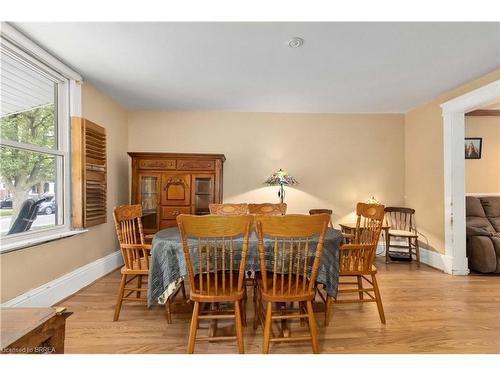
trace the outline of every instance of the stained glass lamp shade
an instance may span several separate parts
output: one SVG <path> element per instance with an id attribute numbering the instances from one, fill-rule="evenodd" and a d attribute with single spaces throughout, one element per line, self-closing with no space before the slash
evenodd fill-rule
<path id="1" fill-rule="evenodd" d="M 278 195 L 280 199 L 281 203 L 283 203 L 285 194 L 284 185 L 295 185 L 299 183 L 293 176 L 289 175 L 287 171 L 280 169 L 274 173 L 269 177 L 268 177 L 264 183 L 271 186 L 280 186 L 280 190 L 278 191 Z"/>

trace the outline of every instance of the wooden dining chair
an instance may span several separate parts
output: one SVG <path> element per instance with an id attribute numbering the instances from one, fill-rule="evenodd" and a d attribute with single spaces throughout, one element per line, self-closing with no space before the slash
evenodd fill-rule
<path id="1" fill-rule="evenodd" d="M 323 247 L 324 238 L 329 219 L 327 214 L 301 215 L 271 216 L 258 215 L 255 220 L 258 238 L 258 246 L 261 271 L 257 278 L 255 313 L 254 320 L 254 330 L 260 322 L 264 329 L 263 354 L 268 353 L 270 342 L 296 341 L 311 341 L 313 352 L 319 354 L 319 348 L 314 315 L 312 305 L 315 293 L 315 283 Z M 307 319 L 309 327 L 309 336 L 275 337 L 272 332 L 272 322 L 276 320 L 282 321 L 288 319 Z M 273 303 L 284 305 L 298 302 L 299 308 L 296 312 L 290 310 L 273 312 Z M 314 237 L 316 242 L 311 243 Z"/>
<path id="2" fill-rule="evenodd" d="M 235 204 L 231 203 L 226 203 L 222 204 L 210 203 L 209 208 L 210 214 L 215 215 L 231 216 L 238 215 L 245 215 L 249 213 L 248 204 L 244 203 Z"/>
<path id="3" fill-rule="evenodd" d="M 249 214 L 249 209 L 248 204 L 244 203 L 235 204 L 229 203 L 223 204 L 209 204 L 210 214 L 227 216 L 244 215 Z M 245 284 L 247 286 L 253 287 L 255 282 L 254 271 L 246 271 Z M 243 305 L 243 322 L 246 326 L 246 316 L 245 312 L 247 300 L 247 293 L 245 293 Z"/>
<path id="4" fill-rule="evenodd" d="M 124 265 L 121 269 L 122 276 L 118 294 L 114 317 L 114 321 L 118 320 L 123 301 L 132 300 L 146 301 L 147 289 L 142 286 L 147 283 L 149 271 L 149 260 L 151 248 L 150 240 L 144 235 L 142 223 L 141 219 L 142 215 L 142 206 L 139 204 L 135 205 L 123 205 L 114 208 L 113 214 L 116 231 L 122 254 Z M 180 290 L 186 300 L 184 283 L 182 280 L 178 287 L 167 300 L 165 306 L 167 323 L 172 323 L 171 311 L 172 301 Z M 128 286 L 134 279 L 137 282 L 135 287 Z M 135 297 L 132 296 L 135 290 Z"/>
<path id="5" fill-rule="evenodd" d="M 177 218 L 183 247 L 190 286 L 190 298 L 194 303 L 192 318 L 190 326 L 187 353 L 193 353 L 195 341 L 210 341 L 237 340 L 239 353 L 244 353 L 244 349 L 242 323 L 241 302 L 245 294 L 245 269 L 249 235 L 254 218 L 250 215 L 222 216 L 211 215 L 207 216 L 179 215 Z M 210 320 L 231 319 L 235 320 L 236 336 L 211 336 L 197 337 L 198 320 Z M 222 303 L 234 303 L 234 311 L 210 311 L 206 313 L 200 312 L 200 303 Z M 241 239 L 242 243 L 241 248 L 235 246 L 235 241 Z"/>
<path id="6" fill-rule="evenodd" d="M 329 227 L 333 228 L 333 224 L 331 218 L 332 213 L 333 215 L 333 211 L 330 209 L 310 209 L 309 212 L 310 215 L 323 214 L 328 214 L 330 218 L 329 223 Z"/>
<path id="7" fill-rule="evenodd" d="M 356 209 L 357 217 L 356 228 L 353 239 L 351 243 L 345 243 L 340 247 L 339 260 L 339 286 L 334 303 L 338 304 L 343 303 L 358 303 L 373 302 L 377 304 L 380 320 L 384 325 L 386 322 L 380 292 L 377 282 L 376 277 L 377 270 L 374 264 L 374 260 L 382 226 L 384 217 L 384 206 L 376 204 L 358 203 Z M 329 314 L 331 303 L 331 299 L 327 297 L 325 320 L 325 325 L 328 325 Z M 339 297 L 343 294 L 352 294 L 357 293 L 358 298 L 344 299 Z M 343 289 L 339 287 L 342 285 L 348 285 L 355 288 L 347 289 Z M 342 281 L 353 277 L 357 278 L 356 281 Z M 363 286 L 363 282 L 368 283 L 368 287 Z"/>
<path id="8" fill-rule="evenodd" d="M 275 204 L 271 203 L 263 203 L 259 204 L 248 204 L 249 212 L 250 214 L 259 215 L 272 215 L 270 216 L 285 215 L 287 208 L 287 203 L 279 203 Z"/>
<path id="9" fill-rule="evenodd" d="M 113 214 L 116 231 L 124 263 L 124 265 L 121 269 L 121 280 L 114 316 L 114 321 L 118 320 L 123 301 L 128 300 L 146 300 L 146 296 L 141 297 L 142 292 L 147 293 L 147 288 L 143 288 L 143 283 L 147 282 L 147 278 L 149 271 L 149 261 L 151 245 L 145 243 L 141 219 L 142 213 L 142 209 L 141 205 L 122 205 L 114 208 Z M 137 281 L 134 287 L 128 285 L 135 280 Z M 142 279 L 146 275 L 145 280 Z M 135 296 L 131 296 L 135 293 Z"/>
<path id="10" fill-rule="evenodd" d="M 387 225 L 390 226 L 386 240 L 386 263 L 390 262 L 389 261 L 390 248 L 403 248 L 408 249 L 408 253 L 410 260 L 414 254 L 417 262 L 417 267 L 420 267 L 420 254 L 418 240 L 418 234 L 415 222 L 415 210 L 411 208 L 401 207 L 385 207 L 385 220 Z M 403 239 L 407 241 L 407 244 L 391 244 L 391 238 Z"/>

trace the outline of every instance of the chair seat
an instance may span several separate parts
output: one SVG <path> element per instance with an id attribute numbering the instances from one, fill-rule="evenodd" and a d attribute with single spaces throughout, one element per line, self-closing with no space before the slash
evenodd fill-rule
<path id="1" fill-rule="evenodd" d="M 149 273 L 149 269 L 147 268 L 147 264 L 150 264 L 150 257 L 148 257 L 148 263 L 146 263 L 146 259 L 144 257 L 140 257 L 142 258 L 137 259 L 132 262 L 132 268 L 127 268 L 124 265 L 121 269 L 121 273 L 124 274 L 129 274 L 146 275 Z"/>
<path id="2" fill-rule="evenodd" d="M 419 236 L 415 233 L 410 231 L 400 230 L 396 230 L 390 229 L 389 232 L 389 236 L 398 237 L 417 237 Z"/>
<path id="3" fill-rule="evenodd" d="M 229 272 L 221 273 L 223 272 L 214 273 L 210 273 L 210 287 L 207 291 L 207 273 L 202 273 L 202 293 L 199 289 L 200 285 L 200 274 L 194 275 L 194 287 L 191 288 L 191 298 L 193 301 L 204 302 L 227 302 L 239 300 L 243 298 L 245 291 L 245 282 L 243 282 L 242 289 L 238 291 L 238 279 L 239 273 L 236 271 L 232 271 L 232 288 L 231 285 L 231 273 Z"/>
<path id="4" fill-rule="evenodd" d="M 277 275 L 276 288 L 274 295 L 272 290 L 273 280 L 273 273 L 269 272 L 267 274 L 267 292 L 264 291 L 264 282 L 261 274 L 256 274 L 256 278 L 259 289 L 260 288 L 263 298 L 272 302 L 280 302 L 303 301 L 312 300 L 314 297 L 314 289 L 310 292 L 302 289 L 304 282 L 304 277 L 293 274 L 287 275 L 289 274 L 284 275 L 283 280 L 283 289 L 281 289 L 281 275 Z M 305 285 L 308 285 L 308 279 L 306 279 Z M 289 284 L 291 287 L 289 290 Z M 297 284 L 298 288 L 296 289 Z"/>

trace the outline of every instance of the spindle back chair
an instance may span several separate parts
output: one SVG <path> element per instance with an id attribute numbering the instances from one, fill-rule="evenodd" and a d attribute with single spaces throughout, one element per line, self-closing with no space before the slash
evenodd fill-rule
<path id="1" fill-rule="evenodd" d="M 360 272 L 366 273 L 370 271 L 373 264 L 376 250 L 380 236 L 384 217 L 384 206 L 376 204 L 369 204 L 361 202 L 357 204 L 356 210 L 357 218 L 353 244 L 344 244 L 341 248 L 339 261 L 340 269 L 340 273 L 345 275 L 351 272 L 356 274 Z"/>
<path id="2" fill-rule="evenodd" d="M 374 262 L 377 247 L 382 227 L 384 216 L 384 206 L 376 204 L 358 203 L 356 208 L 357 218 L 356 229 L 354 239 L 352 243 L 344 244 L 340 247 L 339 260 L 339 286 L 346 285 L 355 285 L 354 289 L 344 289 L 339 287 L 337 297 L 334 303 L 347 303 L 376 302 L 381 322 L 385 325 L 385 315 L 383 309 L 380 293 L 376 279 L 376 269 Z M 338 297 L 345 293 L 358 293 L 358 299 L 342 299 Z M 325 321 L 325 325 L 328 325 L 328 321 L 330 306 L 330 299 L 327 298 Z M 356 277 L 358 281 L 342 281 L 346 277 Z M 365 288 L 362 281 L 368 282 L 369 286 Z"/>
<path id="3" fill-rule="evenodd" d="M 387 225 L 390 226 L 386 240 L 386 263 L 389 262 L 390 256 L 390 247 L 408 249 L 408 254 L 411 259 L 414 254 L 419 268 L 420 264 L 420 256 L 418 240 L 418 234 L 415 221 L 415 210 L 411 208 L 401 207 L 385 207 L 385 220 Z M 407 244 L 391 244 L 391 238 L 407 239 Z"/>
<path id="4" fill-rule="evenodd" d="M 237 340 L 239 352 L 244 353 L 241 310 L 241 301 L 245 295 L 245 270 L 249 236 L 253 223 L 253 217 L 249 215 L 226 216 L 210 215 L 205 216 L 185 215 L 178 215 L 177 220 L 181 237 L 190 287 L 190 298 L 194 303 L 188 343 L 188 353 L 193 353 L 195 341 L 206 341 Z M 198 321 L 204 319 L 216 320 L 234 318 L 236 330 L 236 336 L 216 337 L 196 337 Z M 233 314 L 223 313 L 200 314 L 200 303 L 219 303 L 227 302 L 234 303 L 234 310 Z"/>
<path id="5" fill-rule="evenodd" d="M 249 212 L 250 214 L 259 215 L 278 216 L 286 214 L 287 207 L 287 203 L 276 203 L 278 204 L 268 203 L 254 204 L 250 203 L 252 204 L 248 204 Z"/>
<path id="6" fill-rule="evenodd" d="M 116 232 L 118 238 L 123 259 L 124 265 L 121 269 L 122 276 L 118 294 L 114 317 L 114 321 L 118 320 L 123 300 L 145 300 L 145 298 L 141 298 L 141 292 L 147 293 L 147 288 L 143 288 L 143 276 L 147 276 L 149 272 L 149 257 L 151 246 L 145 243 L 141 219 L 142 213 L 142 209 L 141 205 L 122 205 L 114 208 L 113 215 Z M 136 287 L 131 287 L 127 285 L 136 278 L 137 282 Z M 136 297 L 130 296 L 136 291 Z M 132 277 L 127 280 L 130 275 Z"/>
<path id="7" fill-rule="evenodd" d="M 114 208 L 113 213 L 115 227 L 121 250 L 124 264 L 121 270 L 122 276 L 118 294 L 118 298 L 115 310 L 114 321 L 118 320 L 123 301 L 130 300 L 146 300 L 147 289 L 142 286 L 147 283 L 147 276 L 149 272 L 149 260 L 151 248 L 151 244 L 147 244 L 148 237 L 144 235 L 142 223 L 141 219 L 142 215 L 142 206 L 139 204 L 135 205 L 123 205 Z M 181 281 L 178 287 L 168 298 L 165 303 L 165 310 L 167 322 L 172 324 L 172 301 L 180 290 L 186 300 L 184 282 Z M 137 280 L 136 287 L 131 287 L 127 285 L 135 279 Z M 135 290 L 136 296 L 131 298 L 131 296 Z M 144 291 L 144 297 L 140 296 Z"/>
<path id="8" fill-rule="evenodd" d="M 311 340 L 313 352 L 318 354 L 319 350 L 317 339 L 316 325 L 312 308 L 312 303 L 315 293 L 315 284 L 326 231 L 329 219 L 326 213 L 316 215 L 299 215 L 271 216 L 257 215 L 255 219 L 257 234 L 260 265 L 260 273 L 257 277 L 257 285 L 255 292 L 257 296 L 255 306 L 254 329 L 260 321 L 264 328 L 264 338 L 263 353 L 268 353 L 270 341 L 290 341 Z M 308 318 L 310 336 L 282 337 L 273 337 L 271 324 L 272 320 L 295 319 L 303 319 Z M 273 314 L 273 303 L 288 303 L 299 302 L 299 313 Z M 263 301 L 267 302 L 264 310 Z"/>
<path id="9" fill-rule="evenodd" d="M 248 204 L 244 203 L 235 204 L 231 203 L 218 204 L 216 203 L 210 203 L 209 208 L 210 214 L 215 215 L 229 216 L 240 215 L 245 215 L 249 213 Z"/>

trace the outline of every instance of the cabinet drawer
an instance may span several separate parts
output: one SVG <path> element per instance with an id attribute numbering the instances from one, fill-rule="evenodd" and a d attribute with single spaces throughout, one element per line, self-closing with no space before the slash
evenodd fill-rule
<path id="1" fill-rule="evenodd" d="M 161 207 L 161 220 L 174 220 L 174 222 L 177 215 L 181 214 L 190 214 L 191 211 L 190 206 L 178 207 L 172 206 L 168 206 L 170 207 Z"/>
<path id="2" fill-rule="evenodd" d="M 176 220 L 161 220 L 160 223 L 160 230 L 163 229 L 174 227 L 177 227 L 177 223 Z"/>
<path id="3" fill-rule="evenodd" d="M 215 162 L 212 160 L 178 160 L 177 163 L 177 169 L 180 170 L 214 170 L 215 166 Z"/>
<path id="4" fill-rule="evenodd" d="M 141 159 L 143 160 L 139 160 L 139 169 L 158 169 L 175 170 L 176 168 L 176 160 L 160 159 Z"/>

